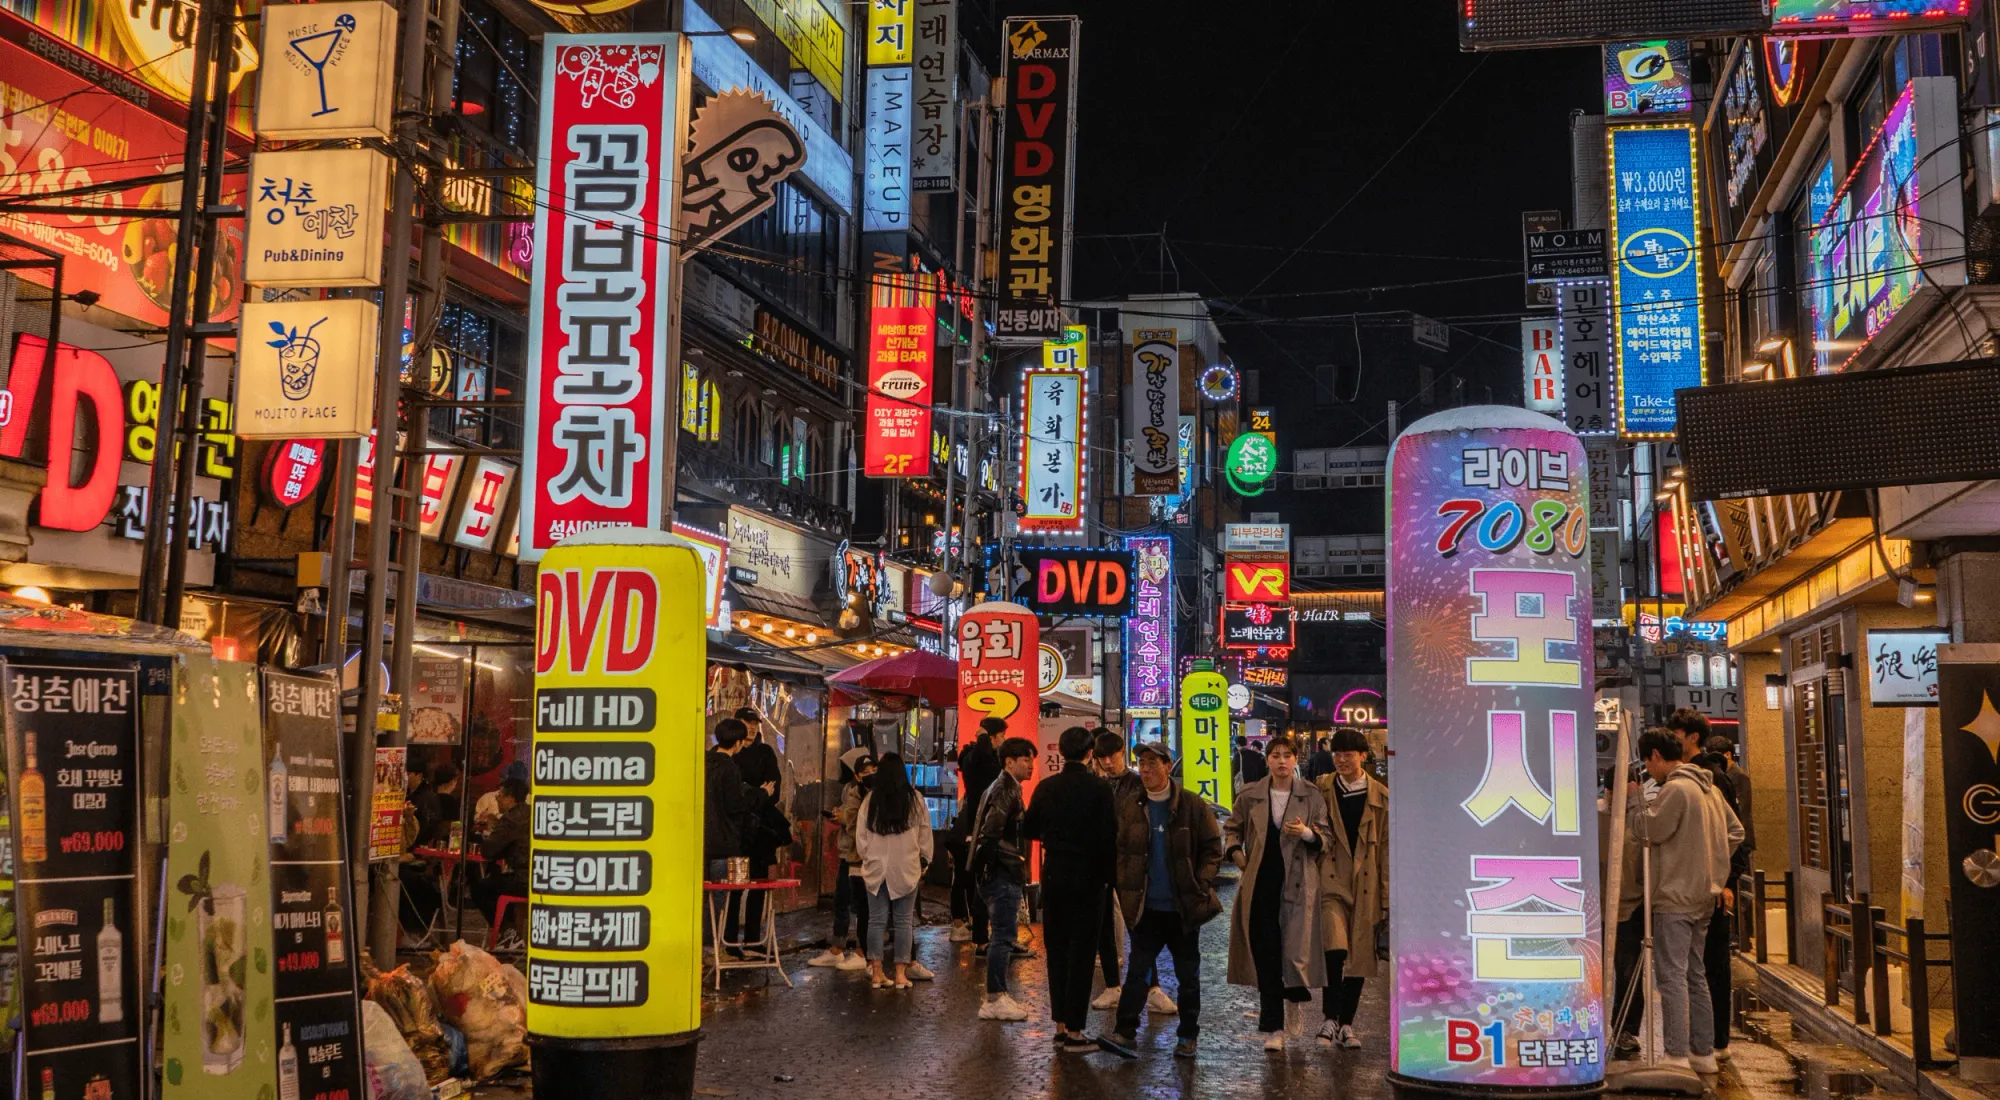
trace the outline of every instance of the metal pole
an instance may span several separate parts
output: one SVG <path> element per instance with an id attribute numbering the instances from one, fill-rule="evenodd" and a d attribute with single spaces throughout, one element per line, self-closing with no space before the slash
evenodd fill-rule
<path id="1" fill-rule="evenodd" d="M 397 934 L 394 863 L 386 864 L 378 874 L 389 904 L 380 905 L 370 890 L 369 817 L 373 796 L 377 718 L 384 693 L 382 662 L 392 527 L 398 506 L 411 509 L 417 502 L 387 487 L 394 479 L 382 475 L 399 450 L 395 437 L 399 409 L 402 317 L 407 303 L 415 184 L 410 161 L 416 139 L 414 117 L 423 110 L 428 12 L 422 0 L 406 0 L 402 10 L 402 60 L 397 113 L 400 119 L 390 227 L 385 255 L 377 384 L 375 489 L 369 521 L 368 588 L 365 600 L 355 735 L 349 747 L 353 794 L 349 807 L 357 909 L 368 912 L 368 943 L 377 960 L 394 960 Z"/>
<path id="2" fill-rule="evenodd" d="M 367 440 L 333 440 L 336 474 L 334 515 L 332 521 L 324 631 L 321 641 L 321 663 L 334 666 L 337 671 L 345 664 L 347 644 L 347 623 L 351 602 L 350 586 L 351 564 L 354 552 L 356 489 L 359 453 Z"/>
<path id="3" fill-rule="evenodd" d="M 199 0 L 187 121 L 183 153 L 181 190 L 165 352 L 156 425 L 154 460 L 148 484 L 147 510 L 137 602 L 137 619 L 162 624 L 165 591 L 167 522 L 171 505 L 167 503 L 176 453 L 163 430 L 178 413 L 169 402 L 182 391 L 188 329 L 188 307 L 196 225 L 201 194 L 201 171 L 204 128 L 200 121 L 201 104 L 207 101 L 210 62 L 222 29 L 218 0 Z"/>
<path id="4" fill-rule="evenodd" d="M 230 93 L 228 50 L 220 51 L 207 108 L 208 141 L 202 198 L 199 266 L 195 274 L 187 369 L 183 381 L 183 396 L 172 401 L 163 387 L 156 441 L 165 441 L 168 409 L 180 408 L 176 488 L 167 517 L 167 567 L 162 624 L 179 627 L 184 595 L 187 557 L 197 518 L 190 513 L 198 460 L 205 387 L 206 350 L 220 218 L 237 212 L 221 210 L 222 180 L 228 136 L 228 109 Z M 219 21 L 218 38 L 231 33 L 227 20 Z M 190 126 L 196 125 L 190 105 Z"/>

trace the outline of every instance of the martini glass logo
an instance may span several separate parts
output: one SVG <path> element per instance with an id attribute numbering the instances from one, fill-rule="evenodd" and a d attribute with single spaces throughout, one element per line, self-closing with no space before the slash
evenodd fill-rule
<path id="1" fill-rule="evenodd" d="M 312 116 L 317 117 L 336 112 L 339 108 L 328 103 L 326 76 L 327 69 L 346 52 L 346 45 L 357 29 L 357 20 L 353 14 L 342 14 L 334 20 L 333 29 L 299 34 L 288 43 L 290 53 L 310 67 L 317 79 L 320 107 Z"/>
<path id="2" fill-rule="evenodd" d="M 321 344 L 312 337 L 312 332 L 329 318 L 323 317 L 301 333 L 296 327 L 288 329 L 284 324 L 274 321 L 268 325 L 279 338 L 265 342 L 277 350 L 281 386 L 285 399 L 292 401 L 302 401 L 311 395 L 322 349 Z"/>

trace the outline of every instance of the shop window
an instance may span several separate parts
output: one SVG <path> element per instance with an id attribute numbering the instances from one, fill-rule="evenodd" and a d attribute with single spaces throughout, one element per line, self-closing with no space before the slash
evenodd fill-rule
<path id="1" fill-rule="evenodd" d="M 806 439 L 806 468 L 810 481 L 810 488 L 815 494 L 828 499 L 832 498 L 833 477 L 827 467 L 823 437 L 817 428 L 809 430 Z"/>
<path id="2" fill-rule="evenodd" d="M 778 462 L 780 424 L 776 412 L 768 405 L 763 405 L 760 410 L 759 416 L 758 449 L 758 459 L 767 467 L 776 467 Z"/>
<path id="3" fill-rule="evenodd" d="M 538 84 L 538 51 L 533 48 L 527 33 L 516 27 L 485 0 L 462 0 L 454 82 L 454 108 L 466 125 L 526 154 L 536 149 L 536 128 L 539 112 L 532 95 Z"/>
<path id="4" fill-rule="evenodd" d="M 508 401 L 521 392 L 521 378 L 525 365 L 525 341 L 521 332 L 506 321 L 457 302 L 444 303 L 434 344 L 443 351 L 449 375 L 449 399 L 461 401 Z M 458 437 L 490 447 L 519 447 L 521 410 L 501 408 L 432 409 L 429 423 L 433 433 Z"/>
<path id="5" fill-rule="evenodd" d="M 774 204 L 725 238 L 730 247 L 714 254 L 731 271 L 826 335 L 837 331 L 839 295 L 836 271 L 841 265 L 839 217 L 789 180 L 778 185 Z"/>
<path id="6" fill-rule="evenodd" d="M 734 458 L 740 463 L 747 466 L 756 461 L 758 430 L 758 416 L 756 403 L 745 397 L 736 406 L 735 414 L 731 420 L 731 448 Z"/>

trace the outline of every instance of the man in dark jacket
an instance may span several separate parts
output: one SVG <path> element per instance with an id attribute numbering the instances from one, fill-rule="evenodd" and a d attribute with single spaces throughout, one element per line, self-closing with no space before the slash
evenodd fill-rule
<path id="1" fill-rule="evenodd" d="M 745 735 L 733 759 L 745 785 L 768 792 L 744 825 L 741 854 L 749 857 L 751 878 L 758 879 L 769 877 L 782 849 L 789 849 L 792 837 L 791 821 L 784 814 L 776 793 L 782 782 L 782 770 L 776 750 L 765 738 L 761 716 L 755 708 L 745 706 L 736 711 L 733 718 L 744 725 Z M 753 939 L 762 931 L 764 909 L 768 891 L 738 891 L 730 894 L 724 938 L 733 941 L 741 939 L 741 931 L 747 927 Z"/>
<path id="2" fill-rule="evenodd" d="M 991 939 L 987 955 L 987 995 L 978 1015 L 982 1019 L 1016 1022 L 1027 1020 L 1028 1010 L 1012 998 L 1008 990 L 1008 966 L 1017 954 L 1023 953 L 1018 944 L 1018 919 L 1026 878 L 1026 843 L 1021 837 L 1022 781 L 1032 776 L 1038 751 L 1034 742 L 1014 736 L 1005 740 L 997 752 L 1003 771 L 987 787 L 975 811 L 970 872 L 991 915 Z"/>
<path id="3" fill-rule="evenodd" d="M 1250 784 L 1268 776 L 1268 768 L 1263 753 L 1249 744 L 1247 737 L 1236 737 L 1237 757 L 1235 772 L 1239 779 L 1240 784 Z"/>
<path id="4" fill-rule="evenodd" d="M 1139 785 L 1119 790 L 1113 804 L 1118 826 L 1116 891 L 1132 939 L 1127 973 L 1154 971 L 1160 950 L 1167 949 L 1173 961 L 1179 993 L 1176 1057 L 1194 1058 L 1201 1014 L 1199 929 L 1222 910 L 1212 884 L 1222 862 L 1221 833 L 1212 810 L 1199 796 L 1171 781 L 1172 755 L 1163 745 L 1152 743 L 1139 748 Z M 1149 1001 L 1142 982 L 1127 982 L 1118 1005 L 1116 1042 L 1129 1048 L 1135 1042 L 1141 1010 Z"/>
<path id="5" fill-rule="evenodd" d="M 748 731 L 740 720 L 729 718 L 718 722 L 714 731 L 715 746 L 706 755 L 705 779 L 704 858 L 707 864 L 706 875 L 710 881 L 719 881 L 726 875 L 726 860 L 746 854 L 745 837 L 764 801 L 772 793 L 770 786 L 762 789 L 747 784 L 733 758 L 745 742 Z"/>
<path id="6" fill-rule="evenodd" d="M 1060 1048 L 1064 1053 L 1085 1053 L 1100 1049 L 1096 1040 L 1085 1035 L 1100 913 L 1105 900 L 1104 889 L 1115 877 L 1115 819 L 1110 785 L 1092 771 L 1089 762 L 1094 740 L 1091 731 L 1076 725 L 1062 732 L 1059 743 L 1065 766 L 1059 774 L 1040 780 L 1023 819 L 1022 836 L 1042 843 L 1041 894 L 1043 905 L 1043 932 L 1052 1016 L 1061 1031 Z"/>
<path id="7" fill-rule="evenodd" d="M 497 900 L 501 896 L 526 897 L 531 859 L 531 825 L 528 784 L 520 779 L 507 779 L 500 786 L 498 801 L 502 814 L 480 846 L 480 854 L 487 863 L 486 874 L 473 887 L 474 900 L 491 924 Z"/>
<path id="8" fill-rule="evenodd" d="M 979 884 L 969 872 L 970 860 L 978 810 L 983 794 L 1003 769 L 995 747 L 996 739 L 1004 739 L 1007 724 L 1001 719 L 988 717 L 981 720 L 975 739 L 961 749 L 957 764 L 965 788 L 951 835 L 946 840 L 954 858 L 954 872 L 950 900 L 950 910 L 953 921 L 949 935 L 952 942 L 972 942 L 975 946 L 987 944 L 989 939 L 989 913 Z"/>

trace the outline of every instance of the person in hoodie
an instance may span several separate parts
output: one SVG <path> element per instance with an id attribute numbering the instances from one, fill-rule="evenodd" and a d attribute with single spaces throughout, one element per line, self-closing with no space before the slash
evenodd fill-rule
<path id="1" fill-rule="evenodd" d="M 1683 740 L 1675 730 L 1653 729 L 1641 736 L 1638 748 L 1649 777 L 1659 787 L 1649 803 L 1636 783 L 1632 784 L 1631 830 L 1639 842 L 1648 845 L 1654 950 L 1665 1064 L 1702 1073 L 1718 1072 L 1714 1051 L 1716 1022 L 1702 957 L 1708 929 L 1727 879 L 1731 853 L 1744 837 L 1741 826 L 1717 789 L 1709 769 L 1683 760 Z"/>

